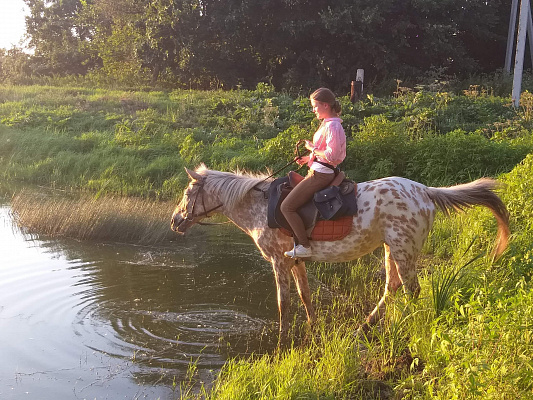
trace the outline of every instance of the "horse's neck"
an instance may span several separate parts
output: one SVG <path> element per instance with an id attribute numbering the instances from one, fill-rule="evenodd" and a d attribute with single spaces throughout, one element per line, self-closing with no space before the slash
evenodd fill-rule
<path id="1" fill-rule="evenodd" d="M 267 227 L 267 201 L 262 198 L 248 194 L 243 200 L 239 202 L 237 206 L 230 210 L 224 210 L 224 215 L 242 230 L 250 235 L 258 229 L 263 229 Z"/>

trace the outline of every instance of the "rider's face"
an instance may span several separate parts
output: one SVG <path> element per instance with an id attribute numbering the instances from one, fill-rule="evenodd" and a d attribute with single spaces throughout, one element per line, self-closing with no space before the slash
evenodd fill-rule
<path id="1" fill-rule="evenodd" d="M 312 99 L 311 100 L 312 110 L 318 119 L 323 119 L 329 117 L 331 110 L 329 104 Z"/>

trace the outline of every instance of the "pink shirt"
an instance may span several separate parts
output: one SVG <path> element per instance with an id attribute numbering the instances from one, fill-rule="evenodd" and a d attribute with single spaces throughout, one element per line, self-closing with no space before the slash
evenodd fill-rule
<path id="1" fill-rule="evenodd" d="M 336 167 L 339 164 L 346 158 L 346 136 L 342 124 L 342 119 L 338 118 L 325 118 L 319 128 L 314 135 L 313 142 L 314 147 L 318 150 L 324 151 L 325 158 L 316 156 L 310 158 L 308 165 L 311 167 L 315 158 L 319 161 L 330 164 Z M 319 163 L 318 166 L 322 166 Z"/>

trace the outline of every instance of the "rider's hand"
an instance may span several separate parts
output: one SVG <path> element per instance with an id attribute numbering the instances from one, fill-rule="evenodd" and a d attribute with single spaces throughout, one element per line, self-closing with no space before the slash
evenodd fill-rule
<path id="1" fill-rule="evenodd" d="M 305 146 L 307 150 L 312 151 L 315 147 L 313 143 L 314 142 L 312 142 L 308 140 L 305 141 Z"/>
<path id="2" fill-rule="evenodd" d="M 301 157 L 296 157 L 295 160 L 298 164 L 299 165 L 301 166 L 309 162 L 309 157 L 307 156 L 303 156 Z"/>

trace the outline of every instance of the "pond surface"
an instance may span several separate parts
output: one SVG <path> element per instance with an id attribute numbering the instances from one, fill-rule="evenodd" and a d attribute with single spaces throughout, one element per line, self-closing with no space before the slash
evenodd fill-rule
<path id="1" fill-rule="evenodd" d="M 157 247 L 144 247 L 124 244 L 80 242 L 74 240 L 49 238 L 25 234 L 13 225 L 9 207 L 0 206 L 0 399 L 172 399 L 180 397 L 180 383 L 187 381 L 187 371 L 192 362 L 197 368 L 194 379 L 210 384 L 228 357 L 272 351 L 277 339 L 277 310 L 274 278 L 269 264 L 261 258 L 251 239 L 232 226 L 194 228 L 190 235 Z"/>

